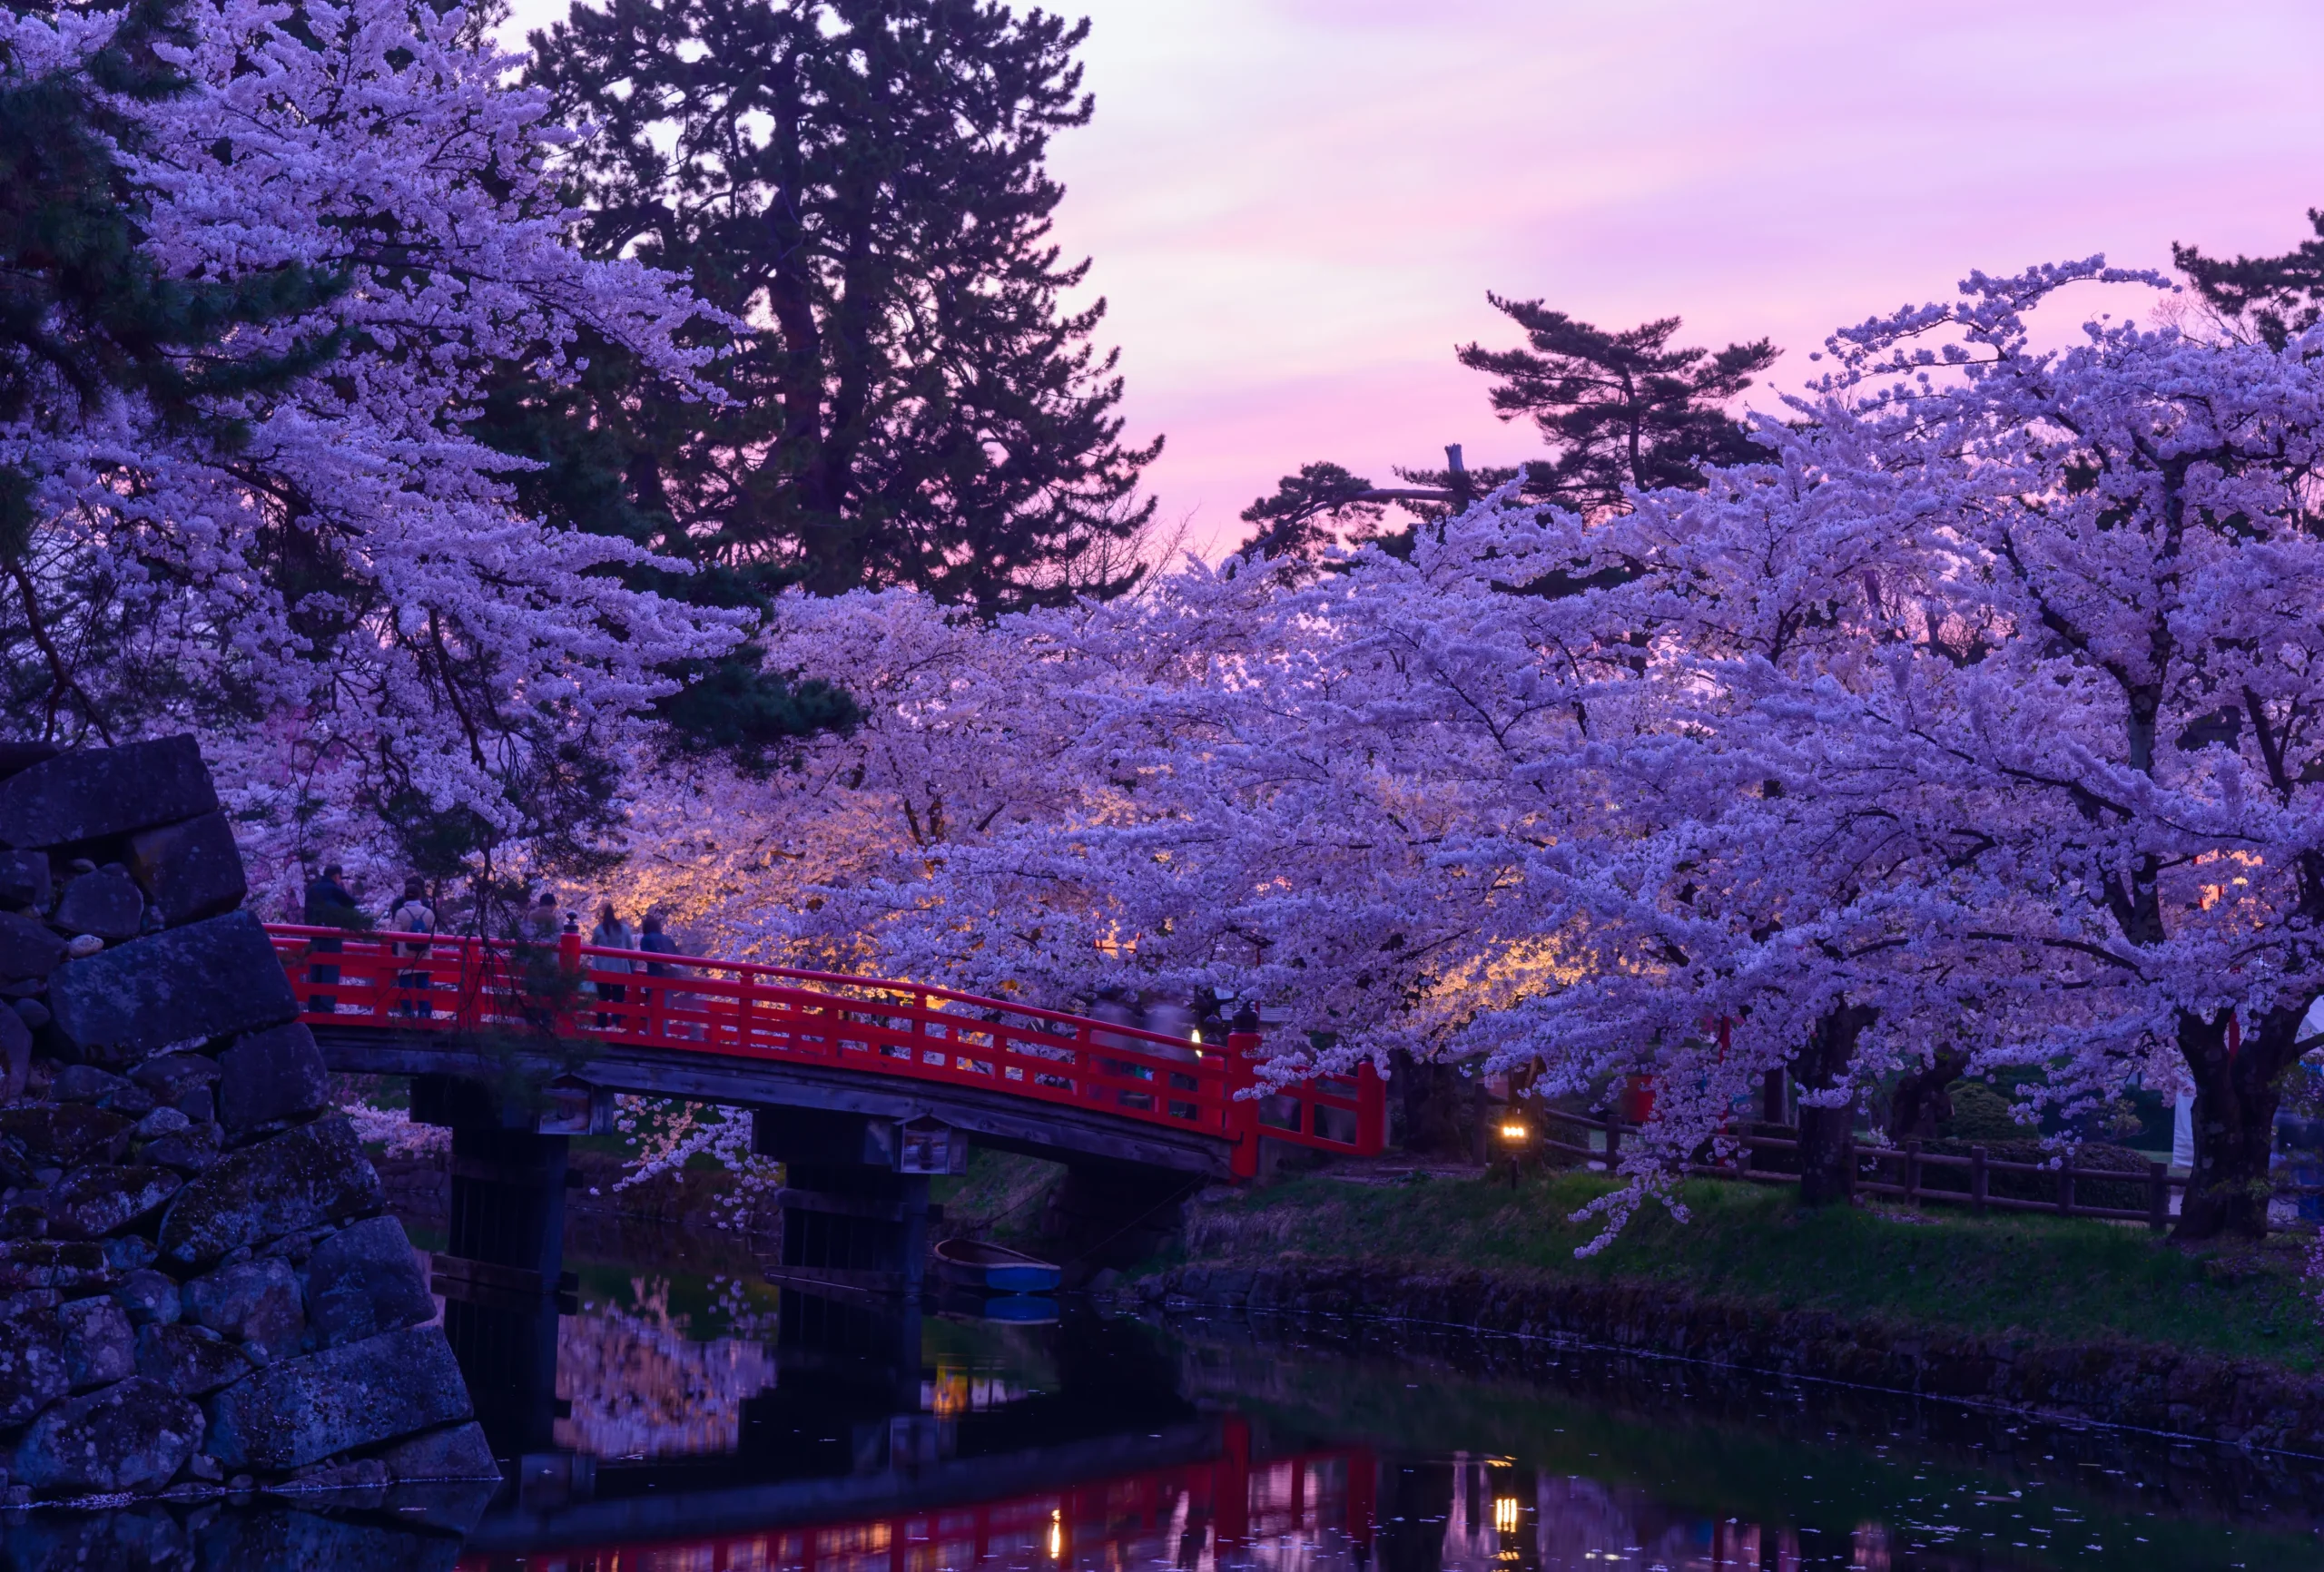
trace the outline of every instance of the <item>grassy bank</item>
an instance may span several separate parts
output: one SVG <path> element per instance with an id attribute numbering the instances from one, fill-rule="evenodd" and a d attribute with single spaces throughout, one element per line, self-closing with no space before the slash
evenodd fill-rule
<path id="1" fill-rule="evenodd" d="M 1656 1283 L 1702 1297 L 2064 1344 L 2122 1340 L 2266 1361 L 2302 1373 L 2316 1371 L 2324 1341 L 2299 1272 L 2303 1242 L 2283 1239 L 2260 1248 L 2181 1249 L 2135 1226 L 2019 1214 L 1976 1218 L 1937 1208 L 1918 1215 L 1891 1209 L 1837 1207 L 1804 1211 L 1786 1191 L 1699 1181 L 1683 1188 L 1691 1220 L 1681 1224 L 1657 1209 L 1642 1213 L 1610 1248 L 1582 1261 L 1572 1253 L 1598 1232 L 1571 1214 L 1612 1187 L 1603 1176 L 1571 1173 L 1532 1177 L 1512 1190 L 1505 1181 L 1440 1178 L 1377 1185 L 1310 1175 L 1198 1210 L 1177 1250 L 1151 1267 L 1196 1263 L 1272 1267 L 1293 1256 L 1410 1270 L 1472 1269 L 1515 1278 Z"/>
<path id="2" fill-rule="evenodd" d="M 1017 1247 L 1039 1250 L 1043 1242 L 1040 1232 L 1050 1194 L 1066 1174 L 1063 1165 L 1034 1158 L 983 1150 L 971 1151 L 965 1177 L 932 1179 L 930 1198 L 944 1209 L 940 1233 L 986 1239 Z"/>

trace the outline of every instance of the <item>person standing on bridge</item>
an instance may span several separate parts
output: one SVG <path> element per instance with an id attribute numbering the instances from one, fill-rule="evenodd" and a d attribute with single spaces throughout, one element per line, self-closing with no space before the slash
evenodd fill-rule
<path id="1" fill-rule="evenodd" d="M 1095 1019 L 1124 1027 L 1135 1027 L 1137 1024 L 1137 1013 L 1119 987 L 1108 987 L 1101 990 L 1089 1014 Z M 1142 1046 L 1131 1037 L 1109 1032 L 1095 1032 L 1090 1038 L 1094 1046 L 1103 1048 L 1128 1049 Z"/>
<path id="2" fill-rule="evenodd" d="M 1200 1056 L 1196 1048 L 1186 1045 L 1196 1036 L 1196 1014 L 1186 1003 L 1165 996 L 1146 1004 L 1141 1023 L 1146 1030 L 1175 1040 L 1165 1043 L 1142 1042 L 1139 1046 L 1146 1051 L 1166 1058 L 1192 1062 Z"/>
<path id="3" fill-rule="evenodd" d="M 523 1016 L 536 1029 L 553 1030 L 559 1016 L 571 1009 L 579 987 L 563 973 L 559 957 L 560 939 L 566 925 L 558 910 L 556 892 L 543 889 L 534 903 L 517 907 L 508 921 L 515 967 L 520 976 L 524 997 Z"/>
<path id="4" fill-rule="evenodd" d="M 649 910 L 642 916 L 637 948 L 649 956 L 675 955 L 678 947 L 665 932 L 664 919 L 658 910 Z M 678 997 L 665 988 L 649 988 L 641 989 L 640 1006 L 649 1012 L 658 998 L 665 1014 L 676 1003 Z M 644 963 L 644 970 L 650 978 L 668 978 L 677 975 L 679 968 L 660 960 L 649 959 Z"/>
<path id="5" fill-rule="evenodd" d="M 591 944 L 600 948 L 630 951 L 638 948 L 635 932 L 619 918 L 611 901 L 603 902 L 596 925 L 591 936 Z M 599 975 L 593 986 L 601 1003 L 622 1004 L 626 1003 L 626 985 L 604 981 L 603 974 L 625 974 L 633 970 L 633 961 L 622 957 L 600 956 L 591 958 L 586 969 Z M 610 1013 L 601 1010 L 596 1018 L 601 1031 L 610 1026 Z"/>
<path id="6" fill-rule="evenodd" d="M 355 899 L 342 882 L 343 870 L 339 864 L 327 865 L 319 876 L 310 877 L 305 888 L 303 917 L 306 927 L 344 928 L 355 926 L 358 919 Z M 331 987 L 332 993 L 311 995 L 307 1002 L 310 1013 L 335 1014 L 340 968 L 335 963 L 320 965 L 310 962 L 307 972 L 310 985 Z M 342 953 L 342 941 L 336 937 L 313 938 L 310 944 L 310 955 Z"/>
<path id="7" fill-rule="evenodd" d="M 432 1018 L 433 1007 L 427 996 L 431 981 L 424 963 L 433 945 L 424 942 L 398 942 L 395 949 L 399 958 L 420 961 L 419 967 L 399 969 L 397 983 L 400 996 L 397 1012 L 406 1017 Z M 394 932 L 410 935 L 433 935 L 437 930 L 437 914 L 427 900 L 424 881 L 415 874 L 406 879 L 401 901 L 389 915 L 387 926 Z"/>

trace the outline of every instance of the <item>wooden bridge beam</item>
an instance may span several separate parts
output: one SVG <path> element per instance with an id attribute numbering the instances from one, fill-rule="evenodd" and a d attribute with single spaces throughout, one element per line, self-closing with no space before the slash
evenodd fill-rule
<path id="1" fill-rule="evenodd" d="M 781 1060 L 728 1057 L 614 1043 L 596 1048 L 578 1073 L 594 1086 L 622 1093 L 674 1097 L 743 1107 L 812 1109 L 902 1122 L 931 1115 L 966 1134 L 972 1145 L 1057 1161 L 1103 1160 L 1213 1179 L 1227 1179 L 1235 1147 L 1213 1135 L 1124 1121 L 1104 1112 L 975 1087 L 876 1079 L 852 1070 Z M 330 1068 L 342 1073 L 403 1076 L 453 1075 L 496 1082 L 512 1066 L 505 1050 L 485 1053 L 448 1033 L 400 1033 L 374 1027 L 315 1024 L 313 1030 Z M 519 1053 L 513 1067 L 545 1078 L 564 1074 L 567 1064 L 550 1053 Z"/>

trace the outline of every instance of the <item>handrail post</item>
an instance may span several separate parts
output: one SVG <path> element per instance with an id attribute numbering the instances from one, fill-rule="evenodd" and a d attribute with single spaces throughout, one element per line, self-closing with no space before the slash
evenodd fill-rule
<path id="1" fill-rule="evenodd" d="M 2163 1162 L 2151 1160 L 2149 1164 L 2149 1228 L 2157 1233 L 2167 1232 L 2169 1225 L 2169 1195 L 2168 1167 Z"/>
<path id="2" fill-rule="evenodd" d="M 1252 1439 L 1249 1421 L 1239 1414 L 1229 1414 L 1222 1423 L 1222 1457 L 1214 1466 L 1214 1528 L 1216 1544 L 1222 1553 L 1231 1547 L 1239 1551 L 1250 1541 L 1250 1499 Z"/>
<path id="3" fill-rule="evenodd" d="M 1610 1109 L 1609 1116 L 1605 1123 L 1606 1142 L 1605 1154 L 1605 1171 L 1610 1174 L 1617 1171 L 1620 1163 L 1620 1123 Z"/>
<path id="4" fill-rule="evenodd" d="M 1257 1084 L 1253 1060 L 1261 1046 L 1257 1016 L 1247 1005 L 1233 1019 L 1227 1039 L 1226 1059 L 1226 1089 L 1228 1100 L 1225 1111 L 1226 1130 L 1235 1145 L 1230 1157 L 1230 1174 L 1238 1181 L 1252 1180 L 1258 1175 L 1259 1141 L 1258 1105 L 1255 1098 L 1240 1098 L 1237 1095 Z"/>
<path id="5" fill-rule="evenodd" d="M 1858 1176 L 1858 1154 L 1855 1137 L 1851 1135 L 1843 1139 L 1841 1156 L 1842 1194 L 1845 1200 L 1852 1204 L 1856 1198 Z"/>
<path id="6" fill-rule="evenodd" d="M 365 1014 L 369 1017 L 373 1024 L 384 1027 L 389 1024 L 391 1017 L 392 986 L 396 974 L 392 965 L 383 968 L 380 964 L 382 958 L 392 958 L 397 947 L 376 938 L 370 939 L 368 957 L 370 987 L 366 996 Z"/>
<path id="7" fill-rule="evenodd" d="M 2075 1209 L 2075 1184 L 2076 1172 L 2070 1158 L 2058 1171 L 2058 1209 L 2062 1216 L 2072 1216 Z"/>
<path id="8" fill-rule="evenodd" d="M 1914 1138 L 1905 1142 L 1905 1199 L 1910 1204 L 1917 1199 L 1922 1176 L 1921 1159 L 1923 1145 L 1921 1139 Z"/>
<path id="9" fill-rule="evenodd" d="M 556 1012 L 556 1031 L 561 1037 L 578 1035 L 578 1016 L 574 1007 L 578 998 L 581 983 L 582 941 L 576 919 L 568 916 L 558 939 L 558 973 L 566 1007 Z"/>
<path id="10" fill-rule="evenodd" d="M 1973 1213 L 1981 1215 L 1986 1212 L 1988 1195 L 1987 1147 L 1976 1145 L 1971 1149 L 1970 1197 Z"/>
<path id="11" fill-rule="evenodd" d="M 472 968 L 468 987 L 470 1012 L 465 1029 L 474 1032 L 484 1031 L 487 1019 L 504 1020 L 517 1010 L 516 961 L 506 949 L 497 950 L 490 939 L 480 937 L 468 941 L 468 952 Z"/>
<path id="12" fill-rule="evenodd" d="M 472 1032 L 478 1029 L 478 1010 L 476 997 L 479 985 L 480 958 L 476 948 L 482 942 L 481 938 L 460 937 L 453 940 L 455 977 L 450 1007 L 452 1030 Z"/>
<path id="13" fill-rule="evenodd" d="M 1374 1064 L 1368 1059 L 1358 1066 L 1356 1080 L 1357 1091 L 1357 1155 L 1378 1156 L 1384 1150 L 1386 1117 L 1384 1086 Z"/>

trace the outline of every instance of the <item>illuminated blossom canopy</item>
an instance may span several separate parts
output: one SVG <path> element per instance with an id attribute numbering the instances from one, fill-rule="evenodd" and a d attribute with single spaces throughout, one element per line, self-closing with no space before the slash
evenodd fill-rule
<path id="1" fill-rule="evenodd" d="M 2314 936 L 2324 904 L 2317 794 L 2324 786 L 2316 467 L 2324 438 L 2323 339 L 2269 346 L 2101 321 L 2066 349 L 2036 349 L 2025 314 L 2073 282 L 2127 279 L 2093 261 L 1968 281 L 1959 301 L 1909 309 L 1834 336 L 1828 372 L 1758 433 L 1766 456 L 1593 523 L 1500 496 L 1416 537 L 1406 558 L 1370 545 L 1323 568 L 1252 561 L 1188 567 L 1127 601 L 966 624 L 913 596 L 865 597 L 788 608 L 773 635 L 784 664 L 872 687 L 863 728 L 810 749 L 812 794 L 912 825 L 732 928 L 778 943 L 868 945 L 884 968 L 1066 1000 L 1110 986 L 1222 989 L 1281 1011 L 1277 1071 L 1409 1049 L 1533 1073 L 1541 1094 L 1600 1096 L 1627 1074 L 1652 1073 L 1663 1093 L 1618 1213 L 1666 1183 L 1668 1159 L 1709 1143 L 1768 1068 L 1790 1067 L 1812 1106 L 1845 1106 L 1876 1078 L 1958 1052 L 1968 1073 L 2043 1066 L 2036 1102 L 2076 1112 L 2118 1093 L 2132 1076 L 2194 1085 L 2203 1151 L 2186 1228 L 2249 1230 L 2280 1074 L 2324 975 Z"/>

